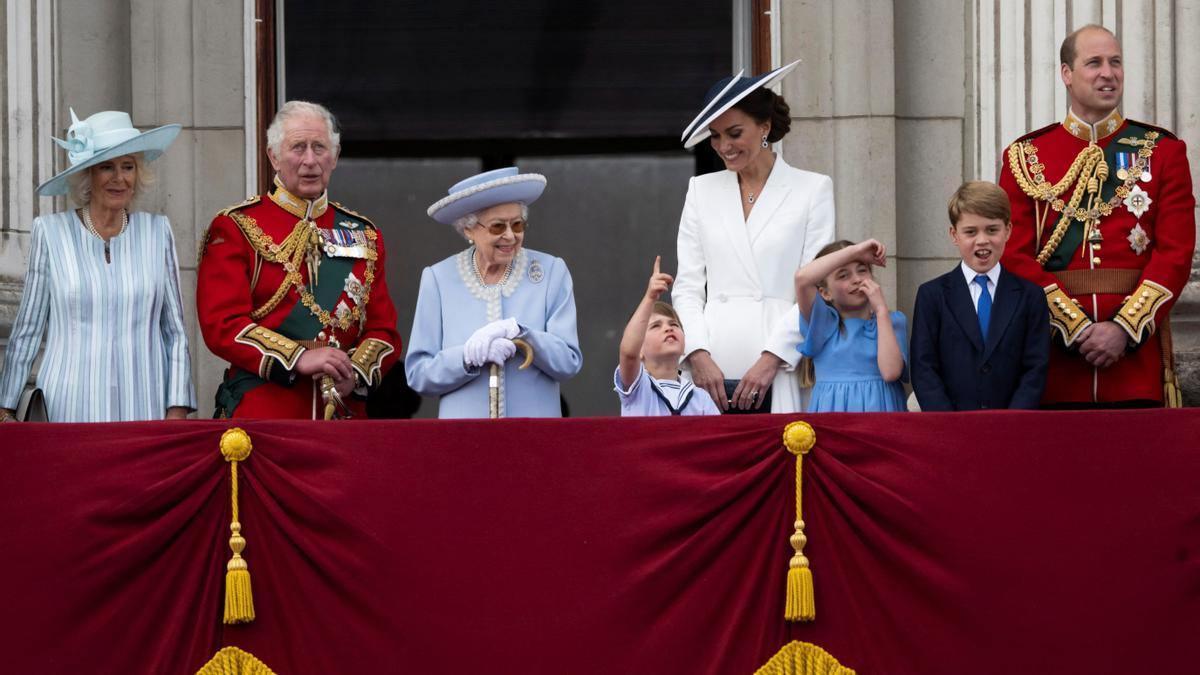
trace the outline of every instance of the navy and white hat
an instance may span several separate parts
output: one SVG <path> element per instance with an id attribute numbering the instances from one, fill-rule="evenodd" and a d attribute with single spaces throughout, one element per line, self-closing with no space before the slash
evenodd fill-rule
<path id="1" fill-rule="evenodd" d="M 516 202 L 528 205 L 537 200 L 545 189 L 546 177 L 535 173 L 520 174 L 516 166 L 481 173 L 461 181 L 449 188 L 449 194 L 429 207 L 427 213 L 440 223 L 450 224 L 469 214 L 502 204 Z"/>
<path id="2" fill-rule="evenodd" d="M 44 196 L 64 194 L 68 191 L 68 178 L 90 167 L 118 157 L 141 152 L 146 162 L 153 161 L 176 139 L 182 127 L 178 124 L 170 124 L 143 132 L 134 127 L 129 114 L 121 111 L 106 111 L 96 113 L 83 120 L 79 119 L 71 108 L 70 113 L 72 123 L 68 130 L 66 141 L 51 137 L 58 145 L 67 150 L 70 166 L 38 187 L 37 194 Z"/>
<path id="3" fill-rule="evenodd" d="M 710 135 L 709 127 L 713 121 L 759 87 L 769 87 L 779 81 L 800 63 L 800 59 L 758 77 L 742 77 L 743 70 L 735 76 L 723 79 L 714 85 L 705 96 L 705 101 L 700 113 L 685 129 L 681 138 L 685 148 L 691 148 Z"/>

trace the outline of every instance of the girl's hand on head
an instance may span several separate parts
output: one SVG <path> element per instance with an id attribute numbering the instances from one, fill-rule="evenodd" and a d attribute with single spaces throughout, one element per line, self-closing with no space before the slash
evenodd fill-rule
<path id="1" fill-rule="evenodd" d="M 673 277 L 669 274 L 660 272 L 661 256 L 656 256 L 652 272 L 649 281 L 646 293 L 646 297 L 653 301 L 657 301 L 661 295 L 669 290 L 673 282 Z"/>
<path id="2" fill-rule="evenodd" d="M 857 259 L 867 264 L 882 267 L 886 267 L 886 248 L 884 244 L 875 239 L 868 239 L 857 245 L 858 252 Z"/>

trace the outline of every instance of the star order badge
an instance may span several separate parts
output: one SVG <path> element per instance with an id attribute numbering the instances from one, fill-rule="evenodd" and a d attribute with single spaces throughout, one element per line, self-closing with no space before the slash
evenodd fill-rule
<path id="1" fill-rule="evenodd" d="M 1127 238 L 1132 249 L 1136 254 L 1140 255 L 1144 253 L 1150 243 L 1150 239 L 1148 235 L 1138 222 L 1130 232 Z"/>
<path id="2" fill-rule="evenodd" d="M 1135 185 L 1129 192 L 1123 202 L 1126 207 L 1136 218 L 1140 218 L 1148 209 L 1153 200 L 1149 196 L 1140 186 Z"/>

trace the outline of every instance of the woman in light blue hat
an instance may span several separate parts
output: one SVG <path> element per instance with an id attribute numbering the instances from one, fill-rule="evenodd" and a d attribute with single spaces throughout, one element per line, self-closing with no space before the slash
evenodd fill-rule
<path id="1" fill-rule="evenodd" d="M 126 112 L 105 111 L 79 121 L 73 110 L 66 140 L 53 139 L 68 151 L 69 167 L 37 188 L 40 196 L 69 195 L 77 208 L 37 218 L 31 228 L 32 243 L 21 303 L 9 340 L 0 379 L 0 420 L 11 421 L 44 335 L 46 348 L 36 382 L 44 397 L 49 421 L 78 422 L 124 421 L 184 418 L 195 406 L 172 227 L 165 216 L 130 210 L 152 179 L 145 165 L 160 155 L 179 133 L 180 125 L 169 125 L 143 132 L 135 128 Z"/>
<path id="2" fill-rule="evenodd" d="M 468 248 L 423 270 L 405 367 L 410 386 L 422 395 L 440 397 L 439 418 L 489 417 L 491 388 L 497 389 L 498 417 L 560 417 L 560 383 L 579 373 L 582 363 L 576 327 L 576 315 L 571 276 L 563 259 L 523 247 L 528 220 L 528 206 L 541 196 L 547 182 L 543 175 L 521 173 L 514 167 L 478 174 L 451 187 L 448 196 L 433 204 L 427 211 L 437 221 L 451 226 L 468 241 Z M 522 369 L 515 340 L 523 340 L 532 349 L 532 364 Z M 497 364 L 496 377 L 489 377 L 490 364 Z"/>

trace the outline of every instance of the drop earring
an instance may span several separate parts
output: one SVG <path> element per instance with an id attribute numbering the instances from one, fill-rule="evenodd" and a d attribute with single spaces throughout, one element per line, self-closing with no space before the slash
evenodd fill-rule
<path id="1" fill-rule="evenodd" d="M 763 148 L 768 148 L 769 144 L 767 139 L 767 135 L 763 135 L 762 138 L 762 142 L 761 144 Z"/>

